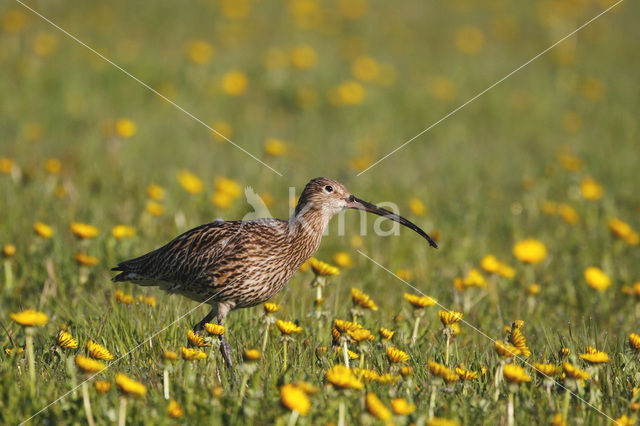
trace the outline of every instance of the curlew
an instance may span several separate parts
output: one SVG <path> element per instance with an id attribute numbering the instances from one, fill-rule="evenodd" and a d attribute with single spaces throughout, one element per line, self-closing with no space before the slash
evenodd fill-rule
<path id="1" fill-rule="evenodd" d="M 209 304 L 212 310 L 194 327 L 194 331 L 201 331 L 206 323 L 215 319 L 220 324 L 224 324 L 227 314 L 232 310 L 254 306 L 264 302 L 280 292 L 299 267 L 315 253 L 319 246 L 323 234 L 331 218 L 344 209 L 358 209 L 388 218 L 413 230 L 426 239 L 432 247 L 437 248 L 436 244 L 423 230 L 403 217 L 353 196 L 342 183 L 328 178 L 315 178 L 308 183 L 302 193 L 292 216 L 287 220 L 270 218 L 245 221 L 228 221 L 218 220 L 189 230 L 163 246 L 142 256 L 119 263 L 113 270 L 121 272 L 112 279 L 116 282 L 129 281 L 142 286 L 157 286 L 169 293 L 182 295 L 198 302 Z M 222 334 L 220 348 L 227 365 L 232 365 L 229 343 Z"/>

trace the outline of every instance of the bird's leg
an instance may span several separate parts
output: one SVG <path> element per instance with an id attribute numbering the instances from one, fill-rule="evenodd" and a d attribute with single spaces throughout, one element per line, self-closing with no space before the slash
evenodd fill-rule
<path id="1" fill-rule="evenodd" d="M 219 310 L 217 305 L 213 305 L 211 311 L 198 323 L 193 327 L 193 331 L 197 333 L 198 332 L 202 331 L 204 328 L 205 323 L 206 323 L 210 322 L 213 318 L 218 316 L 219 314 Z"/>
<path id="2" fill-rule="evenodd" d="M 225 337 L 226 333 L 219 336 L 221 343 L 220 347 L 221 353 L 225 361 L 229 367 L 233 367 L 233 363 L 231 359 L 231 349 L 229 344 Z M 224 325 L 225 319 L 227 314 L 230 310 L 229 306 L 225 304 L 218 304 L 218 310 L 217 317 L 219 325 Z"/>

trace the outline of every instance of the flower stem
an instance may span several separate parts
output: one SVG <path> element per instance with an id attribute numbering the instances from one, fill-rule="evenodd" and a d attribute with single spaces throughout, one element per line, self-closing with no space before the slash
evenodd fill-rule
<path id="1" fill-rule="evenodd" d="M 30 386 L 32 396 L 35 392 L 35 381 L 36 377 L 35 372 L 35 364 L 33 344 L 33 331 L 32 327 L 26 327 L 26 344 L 29 368 Z"/>
<path id="2" fill-rule="evenodd" d="M 163 373 L 163 381 L 164 393 L 164 397 L 166 400 L 170 399 L 169 386 L 169 372 L 167 368 L 165 366 Z"/>
<path id="3" fill-rule="evenodd" d="M 508 426 L 513 426 L 514 424 L 514 392 L 510 392 L 509 391 L 507 412 L 508 416 Z"/>
<path id="4" fill-rule="evenodd" d="M 350 368 L 349 363 L 349 357 L 347 345 L 346 339 L 344 342 L 343 340 L 343 350 L 345 366 L 348 368 Z"/>
<path id="5" fill-rule="evenodd" d="M 265 329 L 262 345 L 262 353 L 265 353 L 267 343 L 269 334 L 270 325 L 271 324 L 267 323 Z"/>
<path id="6" fill-rule="evenodd" d="M 299 415 L 299 413 L 295 410 L 291 412 L 288 422 L 288 426 L 294 426 L 297 422 Z"/>
<path id="7" fill-rule="evenodd" d="M 450 334 L 447 330 L 446 337 L 446 346 L 445 361 L 445 365 L 448 365 L 449 357 L 450 338 Z"/>
<path id="8" fill-rule="evenodd" d="M 418 332 L 420 320 L 420 316 L 416 316 L 413 332 L 412 334 L 410 346 L 413 346 L 415 343 L 417 339 Z"/>
<path id="9" fill-rule="evenodd" d="M 249 374 L 245 372 L 243 376 L 243 377 L 240 388 L 240 399 L 239 397 L 241 404 L 244 397 L 245 389 L 247 385 L 249 377 Z"/>
<path id="10" fill-rule="evenodd" d="M 118 426 L 125 426 L 126 422 L 127 399 L 127 398 L 123 396 L 122 395 L 119 399 L 119 409 L 118 422 Z"/>
<path id="11" fill-rule="evenodd" d="M 435 401 L 435 399 L 437 387 L 435 383 L 433 383 L 432 386 L 432 390 L 430 398 L 429 407 L 428 418 L 429 420 L 433 419 L 434 415 Z"/>
<path id="12" fill-rule="evenodd" d="M 83 402 L 88 424 L 89 426 L 93 426 L 95 425 L 93 417 L 88 390 L 88 382 L 84 381 L 81 386 L 82 388 Z"/>
<path id="13" fill-rule="evenodd" d="M 286 370 L 287 366 L 287 342 L 286 338 L 283 343 L 284 354 L 283 363 L 283 371 Z"/>
<path id="14" fill-rule="evenodd" d="M 5 288 L 7 292 L 11 291 L 13 287 L 13 273 L 12 269 L 11 262 L 8 258 L 4 262 L 5 285 Z"/>
<path id="15" fill-rule="evenodd" d="M 563 419 L 567 419 L 571 395 L 571 393 L 569 389 L 565 389 L 565 397 L 564 397 L 562 413 Z"/>
<path id="16" fill-rule="evenodd" d="M 494 402 L 498 401 L 500 392 L 500 385 L 499 387 L 502 378 L 504 366 L 504 361 L 500 361 L 500 363 L 497 369 L 496 370 L 494 381 L 495 392 L 494 395 Z"/>
<path id="17" fill-rule="evenodd" d="M 339 405 L 339 413 L 338 426 L 345 426 L 345 407 L 344 402 L 341 398 Z"/>

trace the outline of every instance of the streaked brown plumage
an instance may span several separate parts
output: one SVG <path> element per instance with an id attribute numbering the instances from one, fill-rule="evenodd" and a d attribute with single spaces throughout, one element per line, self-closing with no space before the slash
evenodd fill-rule
<path id="1" fill-rule="evenodd" d="M 340 182 L 326 178 L 315 178 L 308 183 L 301 195 L 293 216 L 287 221 L 269 218 L 246 221 L 228 221 L 218 220 L 189 230 L 164 246 L 140 257 L 120 263 L 113 271 L 122 271 L 112 281 L 130 281 L 143 286 L 157 286 L 170 293 L 183 295 L 193 300 L 210 304 L 213 310 L 193 329 L 200 330 L 215 317 L 218 323 L 223 324 L 227 315 L 231 310 L 253 306 L 264 302 L 278 293 L 302 264 L 314 254 L 320 243 L 323 233 L 331 218 L 337 213 L 347 208 L 352 208 L 371 212 L 388 218 L 411 228 L 427 239 L 433 247 L 438 247 L 426 233 L 406 219 L 354 197 Z M 231 365 L 229 346 L 223 335 L 221 349 L 227 363 Z"/>

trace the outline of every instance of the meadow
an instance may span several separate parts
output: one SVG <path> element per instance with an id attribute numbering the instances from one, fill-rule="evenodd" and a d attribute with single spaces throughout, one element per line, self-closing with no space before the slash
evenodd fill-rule
<path id="1" fill-rule="evenodd" d="M 27 2 L 26 4 L 158 92 L 160 97 L 19 3 L 3 3 L 0 11 L 0 424 L 145 424 L 531 424 L 633 424 L 640 408 L 640 202 L 637 71 L 639 41 L 635 32 L 638 3 L 621 3 L 383 161 L 378 160 L 615 3 L 607 0 L 393 2 L 366 0 L 138 2 Z M 113 265 L 160 246 L 184 231 L 217 218 L 238 219 L 251 211 L 244 189 L 251 186 L 275 217 L 286 218 L 307 180 L 323 175 L 343 182 L 356 196 L 374 203 L 389 202 L 439 241 L 436 251 L 406 228 L 397 235 L 376 235 L 371 219 L 362 230 L 359 213 L 345 212 L 343 233 L 335 219 L 315 256 L 270 303 L 230 313 L 224 330 L 214 326 L 202 338 L 188 334 L 209 307 L 150 288 L 111 283 Z M 219 355 L 217 333 L 224 332 L 231 344 L 235 366 L 230 370 Z"/>

